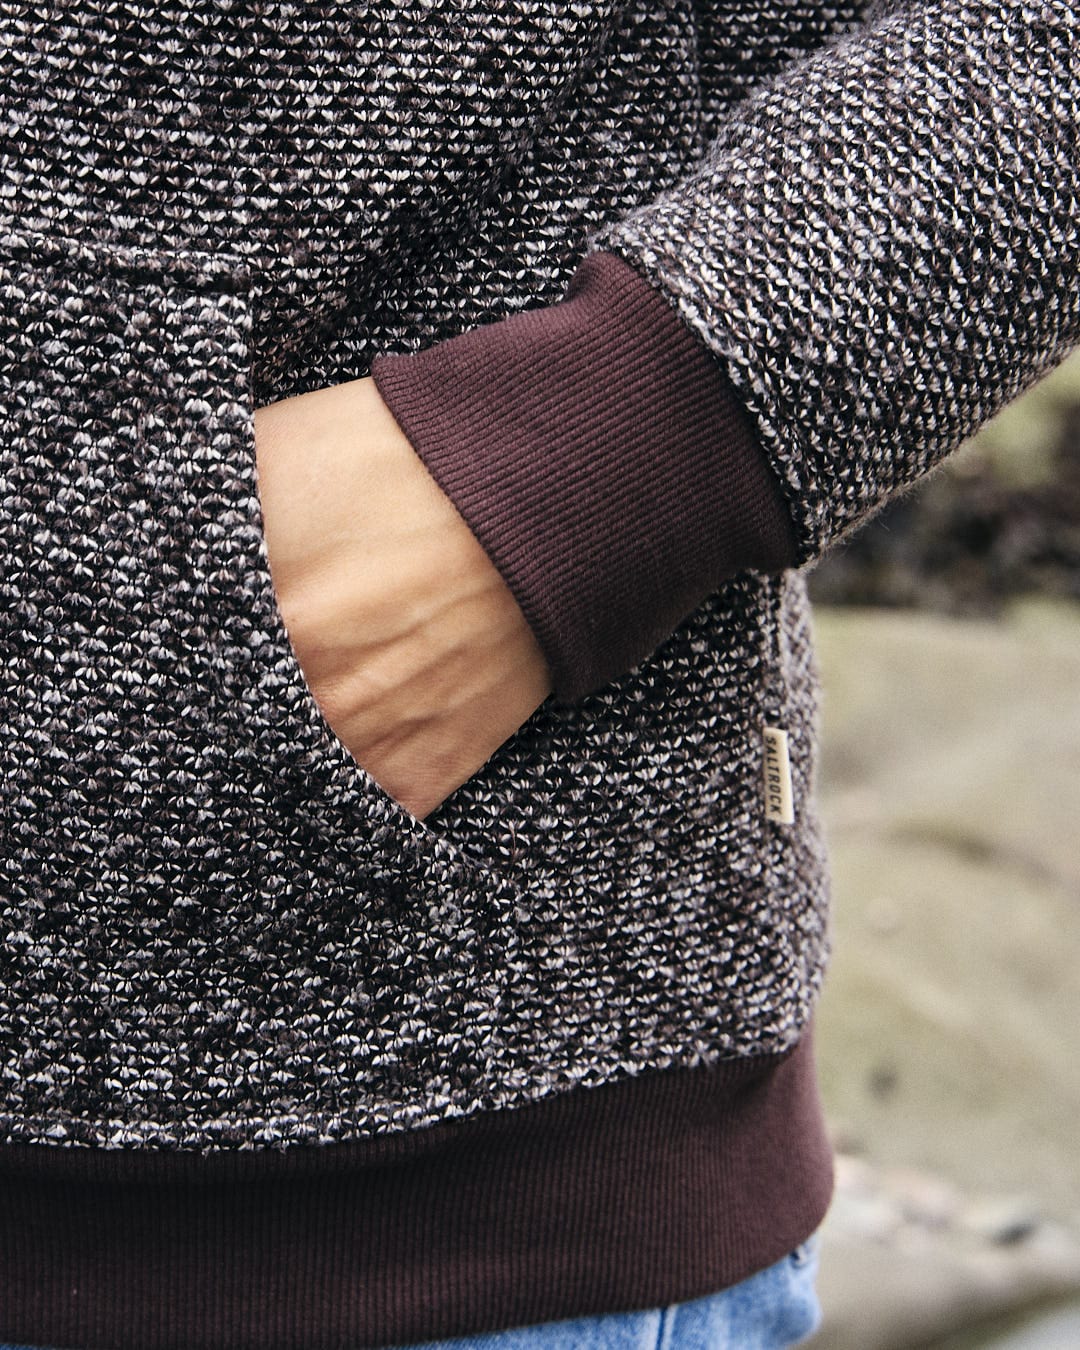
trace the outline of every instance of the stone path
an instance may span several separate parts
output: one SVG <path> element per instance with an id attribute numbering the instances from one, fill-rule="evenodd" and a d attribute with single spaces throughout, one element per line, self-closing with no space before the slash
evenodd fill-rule
<path id="1" fill-rule="evenodd" d="M 1024 1331 L 988 1342 L 984 1350 L 1077 1350 L 1080 1345 L 1080 1308 L 1057 1313 L 1040 1318 Z"/>
<path id="2" fill-rule="evenodd" d="M 840 1158 L 837 1196 L 826 1224 L 820 1287 L 827 1320 L 813 1350 L 904 1350 L 926 1346 L 1019 1306 L 1080 1290 L 1080 773 L 1080 607 L 1027 602 L 1003 624 L 954 621 L 906 611 L 817 610 L 815 622 L 824 687 L 824 747 L 820 796 L 834 874 L 833 961 L 816 1022 L 822 1087 Z M 1074 1326 L 1069 1350 L 1080 1350 Z"/>

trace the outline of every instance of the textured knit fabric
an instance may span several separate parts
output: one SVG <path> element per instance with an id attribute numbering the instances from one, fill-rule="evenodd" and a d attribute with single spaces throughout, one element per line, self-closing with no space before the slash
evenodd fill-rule
<path id="1" fill-rule="evenodd" d="M 803 1050 L 828 951 L 827 865 L 814 799 L 818 697 L 803 566 L 920 476 L 1080 340 L 1079 19 L 1071 0 L 931 0 L 860 5 L 812 0 L 334 4 L 0 0 L 0 1135 L 56 1286 L 24 1267 L 14 1227 L 0 1232 L 0 1338 L 132 1350 L 250 1345 L 296 1350 L 447 1336 L 510 1324 L 701 1295 L 777 1260 L 820 1220 L 826 1175 Z M 555 694 L 424 822 L 414 819 L 344 750 L 309 693 L 274 600 L 255 478 L 252 411 L 260 404 L 367 374 L 515 593 L 556 674 Z M 690 1269 L 689 1225 L 646 1294 L 619 1274 L 618 1253 L 650 1238 L 629 1197 L 581 1186 L 573 1213 L 623 1217 L 594 1231 L 610 1282 L 575 1284 L 516 1232 L 513 1281 L 481 1259 L 400 1302 L 417 1207 L 401 1211 L 394 1269 L 359 1239 L 349 1269 L 328 1266 L 343 1225 L 365 1223 L 361 1162 L 385 1142 L 512 1117 L 565 1100 L 596 1121 L 605 1089 L 678 1094 L 683 1072 L 713 1097 L 716 1156 L 737 1139 L 746 1165 L 722 1174 L 714 1210 L 745 1216 L 744 1239 L 719 1242 L 708 1270 Z M 314 1152 L 328 1170 L 353 1164 L 350 1211 L 273 1188 L 275 1158 Z M 783 728 L 790 742 L 794 824 L 766 816 L 763 727 Z M 176 1255 L 236 1222 L 259 1249 L 249 1268 L 227 1254 L 186 1285 Z M 316 1202 L 307 1283 L 292 1285 L 283 1217 Z M 777 1106 L 755 1136 L 752 1111 L 724 1066 L 762 1075 Z M 704 1165 L 673 1169 L 668 1200 L 690 1207 Z M 221 1192 L 198 1184 L 201 1165 L 240 1168 Z M 142 1268 L 131 1238 L 136 1201 L 152 1236 Z M 784 1180 L 755 1212 L 753 1168 Z M 73 1179 L 43 1205 L 57 1157 Z M 258 1201 L 237 1182 L 250 1157 L 260 1176 Z M 118 1222 L 100 1232 L 99 1174 Z M 263 1322 L 268 1288 L 282 1295 L 280 1322 Z M 184 1334 L 158 1311 L 166 1285 Z"/>

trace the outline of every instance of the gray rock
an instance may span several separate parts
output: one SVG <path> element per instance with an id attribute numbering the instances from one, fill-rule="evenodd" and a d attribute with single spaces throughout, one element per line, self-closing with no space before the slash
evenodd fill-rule
<path id="1" fill-rule="evenodd" d="M 815 618 L 825 694 L 821 802 L 834 873 L 833 960 L 816 1023 L 823 1095 L 840 1155 L 836 1197 L 824 1227 L 820 1285 L 826 1321 L 813 1350 L 911 1350 L 1080 1289 L 1080 891 L 1080 606 L 1028 602 L 999 623 L 947 620 L 916 613 L 817 609 Z"/>
<path id="2" fill-rule="evenodd" d="M 1038 1318 L 1025 1330 L 986 1342 L 985 1350 L 1076 1350 L 1080 1345 L 1080 1306 Z"/>

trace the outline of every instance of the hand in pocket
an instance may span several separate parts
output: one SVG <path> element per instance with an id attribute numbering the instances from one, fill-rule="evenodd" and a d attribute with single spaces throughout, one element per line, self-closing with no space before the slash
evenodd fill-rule
<path id="1" fill-rule="evenodd" d="M 550 672 L 531 630 L 503 579 L 449 498 L 436 483 L 383 402 L 373 381 L 367 377 L 267 405 L 255 411 L 257 476 L 268 556 L 279 610 L 306 681 L 328 724 L 356 761 L 413 815 L 422 819 L 472 774 L 517 730 L 551 690 Z"/>

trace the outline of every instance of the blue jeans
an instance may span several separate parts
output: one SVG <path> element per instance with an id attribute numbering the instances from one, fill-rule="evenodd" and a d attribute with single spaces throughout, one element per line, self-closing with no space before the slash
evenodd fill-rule
<path id="1" fill-rule="evenodd" d="M 822 1317 L 816 1290 L 819 1237 L 817 1233 L 776 1264 L 725 1290 L 690 1301 L 646 1310 L 571 1319 L 413 1345 L 407 1350 L 778 1350 L 799 1344 L 818 1329 Z"/>
<path id="2" fill-rule="evenodd" d="M 778 1350 L 798 1344 L 812 1334 L 820 1325 L 821 1311 L 815 1288 L 819 1239 L 816 1234 L 775 1265 L 723 1291 L 687 1302 L 646 1310 L 571 1319 L 417 1344 L 407 1350 Z M 33 1350 L 29 1347 L 0 1345 L 0 1350 Z"/>

